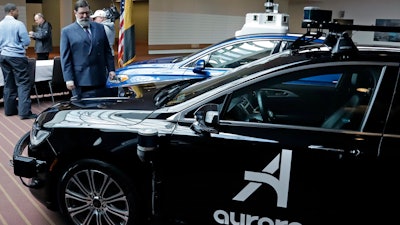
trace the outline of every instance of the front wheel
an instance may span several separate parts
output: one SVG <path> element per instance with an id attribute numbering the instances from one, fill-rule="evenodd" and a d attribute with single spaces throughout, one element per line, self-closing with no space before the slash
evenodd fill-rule
<path id="1" fill-rule="evenodd" d="M 93 224 L 112 225 L 133 225 L 137 219 L 137 207 L 138 207 L 136 195 L 132 184 L 127 176 L 122 172 L 113 166 L 98 160 L 81 160 L 68 167 L 62 175 L 59 183 L 58 192 L 58 200 L 61 213 L 71 224 L 81 225 L 82 224 L 89 225 Z"/>

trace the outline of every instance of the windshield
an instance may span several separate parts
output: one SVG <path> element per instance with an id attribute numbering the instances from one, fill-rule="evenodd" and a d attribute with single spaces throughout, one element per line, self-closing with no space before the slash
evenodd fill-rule
<path id="1" fill-rule="evenodd" d="M 192 53 L 188 55 L 184 56 L 178 58 L 173 61 L 175 63 L 180 62 L 197 54 L 200 52 L 205 51 L 208 49 L 218 45 L 222 45 L 220 44 L 228 41 L 234 40 L 236 38 L 230 38 L 225 40 L 224 40 L 215 44 L 213 44 L 209 46 Z"/>
<path id="2" fill-rule="evenodd" d="M 244 64 L 252 61 L 279 51 L 279 47 L 282 50 L 290 48 L 296 48 L 300 46 L 307 45 L 310 43 L 322 43 L 324 39 L 319 36 L 294 34 L 261 34 L 257 35 L 246 35 L 238 37 L 233 37 L 207 47 L 185 56 L 177 58 L 172 62 L 175 63 L 183 61 L 197 55 L 197 56 L 207 52 L 211 49 L 216 48 L 215 50 L 210 50 L 208 54 L 201 57 L 206 60 L 209 67 L 220 68 L 233 68 L 237 67 L 237 64 Z M 192 67 L 194 62 L 192 62 L 187 66 Z M 278 43 L 282 42 L 282 44 Z"/>
<path id="3" fill-rule="evenodd" d="M 166 106 L 172 106 L 186 101 L 209 91 L 223 85 L 247 76 L 253 74 L 262 70 L 265 70 L 276 66 L 276 63 L 269 63 L 275 59 L 279 59 L 282 55 L 286 55 L 291 54 L 289 50 L 280 53 L 274 54 L 237 68 L 221 76 L 213 77 L 193 84 L 180 90 L 179 92 L 174 93 L 174 95 L 169 98 L 165 105 Z"/>

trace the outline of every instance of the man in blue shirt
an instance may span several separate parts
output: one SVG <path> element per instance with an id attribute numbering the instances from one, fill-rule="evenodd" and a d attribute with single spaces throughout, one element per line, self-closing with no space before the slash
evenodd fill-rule
<path id="1" fill-rule="evenodd" d="M 32 86 L 32 82 L 28 72 L 28 59 L 26 56 L 26 47 L 28 47 L 30 43 L 30 38 L 24 23 L 18 20 L 19 12 L 15 4 L 9 3 L 4 6 L 4 10 L 6 15 L 0 23 L 0 30 L 2 31 L 0 35 L 0 64 L 4 77 L 4 86 L 3 93 L 4 111 L 6 116 L 19 115 L 21 119 L 33 119 L 37 117 L 37 115 L 31 112 L 31 103 L 30 94 Z"/>

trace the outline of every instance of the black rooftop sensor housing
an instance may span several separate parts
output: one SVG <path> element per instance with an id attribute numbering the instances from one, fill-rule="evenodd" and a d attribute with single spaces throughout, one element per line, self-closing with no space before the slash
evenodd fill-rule
<path id="1" fill-rule="evenodd" d="M 346 59 L 358 53 L 358 49 L 347 32 L 345 31 L 358 31 L 381 32 L 391 32 L 400 33 L 400 27 L 387 26 L 355 25 L 349 25 L 332 22 L 332 10 L 322 10 L 317 7 L 304 7 L 304 18 L 302 22 L 302 28 L 306 28 L 307 32 L 303 36 L 299 38 L 296 42 L 301 39 L 313 33 L 317 34 L 315 37 L 317 38 L 323 35 L 323 30 L 328 30 L 329 32 L 325 40 L 325 45 L 331 48 L 332 57 L 338 57 L 342 59 Z M 292 49 L 296 49 L 299 45 L 292 45 Z M 311 30 L 314 29 L 314 32 Z"/>
<path id="2" fill-rule="evenodd" d="M 400 33 L 400 27 L 388 26 L 361 25 L 353 25 L 341 24 L 332 22 L 332 10 L 322 10 L 317 7 L 304 7 L 304 18 L 302 22 L 302 28 L 313 29 L 311 28 L 320 29 L 326 29 L 332 32 L 341 33 L 348 30 L 366 31 L 383 32 L 393 32 Z"/>
<path id="3" fill-rule="evenodd" d="M 313 21 L 317 23 L 329 23 L 331 20 L 332 22 L 332 11 L 330 10 L 322 10 L 317 7 L 304 7 L 304 12 L 303 21 Z"/>

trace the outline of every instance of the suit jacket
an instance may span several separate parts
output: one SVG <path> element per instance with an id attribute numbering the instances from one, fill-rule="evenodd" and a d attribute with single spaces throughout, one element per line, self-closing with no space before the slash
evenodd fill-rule
<path id="1" fill-rule="evenodd" d="M 111 51 L 104 27 L 103 25 L 95 22 L 90 22 L 91 39 L 89 39 L 88 35 L 84 29 L 76 22 L 75 22 L 61 29 L 60 52 L 60 57 L 64 79 L 66 81 L 74 80 L 75 86 L 105 86 L 108 76 L 108 71 L 115 71 L 114 58 Z"/>

